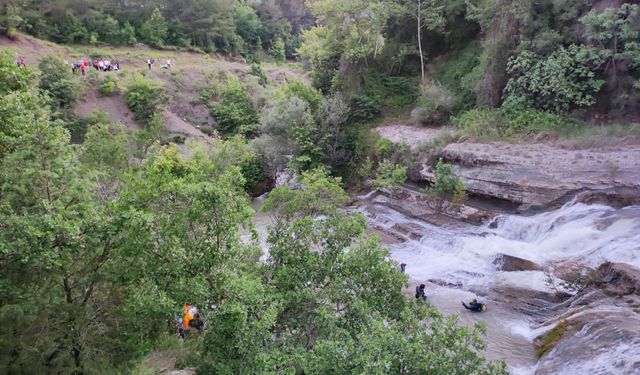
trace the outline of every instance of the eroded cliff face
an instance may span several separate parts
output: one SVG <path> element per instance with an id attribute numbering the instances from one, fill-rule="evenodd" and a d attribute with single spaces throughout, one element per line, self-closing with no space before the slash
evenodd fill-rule
<path id="1" fill-rule="evenodd" d="M 584 190 L 619 189 L 636 189 L 640 187 L 640 145 L 634 145 L 617 148 L 604 148 L 581 150 L 568 150 L 544 144 L 511 144 L 496 142 L 491 144 L 468 143 L 455 143 L 447 145 L 439 155 L 446 162 L 452 165 L 456 174 L 461 177 L 469 193 L 502 199 L 520 204 L 525 208 L 544 208 L 576 192 Z M 426 163 L 420 174 L 424 180 L 433 181 L 433 169 Z M 640 197 L 640 189 L 631 194 Z"/>

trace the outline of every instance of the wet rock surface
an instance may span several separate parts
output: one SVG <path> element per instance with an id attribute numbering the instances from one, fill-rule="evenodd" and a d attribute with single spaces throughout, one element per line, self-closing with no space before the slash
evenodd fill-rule
<path id="1" fill-rule="evenodd" d="M 631 374 L 640 373 L 640 271 L 627 264 L 615 263 L 604 263 L 592 274 L 592 281 L 579 293 L 564 303 L 548 310 L 556 313 L 553 318 L 546 321 L 543 325 L 555 325 L 555 338 L 548 333 L 537 338 L 535 342 L 538 347 L 547 344 L 552 348 L 543 354 L 538 363 L 535 374 L 566 374 L 586 372 L 600 374 Z"/>
<path id="2" fill-rule="evenodd" d="M 640 205 L 640 187 L 636 188 L 624 188 L 614 188 L 594 191 L 590 191 L 580 194 L 576 197 L 576 201 L 580 203 L 591 204 L 601 204 L 617 208 L 621 208 L 636 205 Z"/>
<path id="3" fill-rule="evenodd" d="M 407 187 L 396 187 L 398 188 L 381 190 L 378 195 L 373 198 L 372 203 L 379 204 L 392 208 L 409 216 L 417 218 L 434 225 L 443 226 L 448 226 L 453 225 L 458 221 L 474 224 L 481 224 L 493 217 L 496 213 L 487 209 L 475 207 L 467 204 L 462 204 L 458 206 L 454 206 L 446 202 L 442 202 L 426 194 Z"/>
<path id="4" fill-rule="evenodd" d="M 528 260 L 513 256 L 504 254 L 498 254 L 495 258 L 493 262 L 496 266 L 498 270 L 509 272 L 520 271 L 542 271 L 543 267 L 534 262 Z"/>

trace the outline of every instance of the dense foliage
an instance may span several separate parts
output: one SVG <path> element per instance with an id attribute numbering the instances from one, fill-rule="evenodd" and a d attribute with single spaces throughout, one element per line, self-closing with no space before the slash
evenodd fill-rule
<path id="1" fill-rule="evenodd" d="M 208 322 L 203 339 L 189 338 L 192 362 L 201 374 L 268 373 L 394 373 L 507 374 L 503 363 L 487 363 L 479 354 L 484 348 L 481 327 L 461 328 L 453 318 L 444 318 L 432 308 L 403 294 L 407 279 L 377 240 L 367 235 L 364 216 L 339 208 L 350 200 L 337 179 L 306 163 L 297 191 L 284 187 L 274 189 L 263 206 L 273 219 L 267 240 L 269 250 L 264 258 L 252 224 L 253 211 L 246 191 L 253 188 L 263 174 L 261 162 L 242 136 L 188 143 L 182 148 L 160 144 L 158 112 L 146 107 L 153 84 L 139 77 L 127 89 L 128 102 L 149 120 L 146 128 L 133 135 L 97 113 L 81 144 L 72 146 L 64 118 L 54 119 L 50 103 L 65 96 L 52 88 L 39 87 L 32 80 L 39 74 L 3 58 L 0 69 L 8 78 L 0 97 L 0 318 L 0 372 L 8 374 L 35 373 L 128 373 L 157 342 L 170 339 L 175 330 L 171 322 L 186 301 L 199 307 Z M 297 160 L 311 152 L 307 145 L 318 141 L 324 160 L 330 160 L 349 109 L 340 96 L 321 98 L 312 108 L 313 90 L 295 84 L 278 95 L 284 106 L 296 107 L 293 132 L 283 128 L 285 140 L 299 144 Z M 399 179 L 403 168 L 394 168 L 389 178 Z M 42 63 L 45 74 L 51 59 Z M 384 163 L 380 175 L 388 174 Z"/>
<path id="2" fill-rule="evenodd" d="M 0 7 L 0 21 L 8 26 L 4 32 L 13 37 L 20 31 L 42 38 L 64 43 L 104 43 L 116 45 L 130 45 L 140 41 L 154 47 L 174 46 L 199 48 L 208 51 L 217 51 L 227 53 L 240 53 L 256 57 L 260 51 L 269 51 L 279 62 L 285 55 L 291 58 L 299 43 L 297 35 L 301 28 L 310 26 L 313 20 L 309 10 L 302 2 L 289 0 L 273 0 L 254 2 L 252 6 L 236 0 L 203 0 L 99 1 L 95 0 L 46 2 L 29 0 L 4 2 Z"/>

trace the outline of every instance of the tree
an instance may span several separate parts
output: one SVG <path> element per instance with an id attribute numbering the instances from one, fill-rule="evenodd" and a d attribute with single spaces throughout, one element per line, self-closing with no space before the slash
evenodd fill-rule
<path id="1" fill-rule="evenodd" d="M 58 39 L 68 44 L 83 42 L 88 39 L 88 33 L 86 29 L 77 18 L 73 12 L 69 10 L 66 10 L 59 26 L 59 37 Z"/>
<path id="2" fill-rule="evenodd" d="M 257 46 L 260 48 L 259 44 L 263 31 L 262 24 L 258 16 L 253 8 L 246 5 L 241 5 L 234 8 L 233 17 L 235 24 L 236 33 L 243 39 L 248 46 L 253 47 Z"/>
<path id="3" fill-rule="evenodd" d="M 38 66 L 42 74 L 41 74 L 39 86 L 41 90 L 45 91 L 51 96 L 51 104 L 54 110 L 68 110 L 80 97 L 80 88 L 70 71 L 61 59 L 51 54 L 47 54 L 42 57 Z"/>
<path id="4" fill-rule="evenodd" d="M 137 41 L 135 34 L 135 28 L 128 22 L 126 22 L 120 30 L 119 43 L 126 45 L 132 45 L 136 43 Z"/>
<path id="5" fill-rule="evenodd" d="M 135 119 L 145 123 L 149 123 L 155 114 L 159 112 L 163 104 L 166 102 L 167 98 L 163 87 L 151 80 L 141 76 L 136 78 L 129 86 L 124 96 L 124 99 L 128 107 L 133 111 Z"/>
<path id="6" fill-rule="evenodd" d="M 504 364 L 487 364 L 478 354 L 484 347 L 479 337 L 482 333 L 481 326 L 470 330 L 458 327 L 454 318 L 446 319 L 423 303 L 418 304 L 404 297 L 401 291 L 406 282 L 406 276 L 398 271 L 388 252 L 375 239 L 364 236 L 366 222 L 363 216 L 336 208 L 348 201 L 348 197 L 339 186 L 341 180 L 329 177 L 321 169 L 302 173 L 299 189 L 275 188 L 265 202 L 264 209 L 272 213 L 274 224 L 269 233 L 270 252 L 265 263 L 247 274 L 238 276 L 224 286 L 226 298 L 210 314 L 211 328 L 206 337 L 198 371 L 204 374 L 225 373 L 285 373 L 332 374 L 355 373 L 428 374 L 435 373 L 468 374 L 507 374 Z"/>
<path id="7" fill-rule="evenodd" d="M 217 125 L 225 134 L 250 134 L 255 131 L 258 121 L 258 117 L 257 113 L 254 109 L 251 99 L 244 85 L 234 76 L 229 76 L 226 87 L 220 95 L 220 102 L 211 108 L 211 112 L 217 123 Z"/>
<path id="8" fill-rule="evenodd" d="M 162 48 L 164 45 L 165 40 L 167 36 L 167 22 L 160 12 L 158 8 L 155 8 L 152 13 L 149 19 L 143 23 L 140 32 L 143 41 L 153 47 Z"/>
<path id="9" fill-rule="evenodd" d="M 286 61 L 285 46 L 285 44 L 282 38 L 277 38 L 274 42 L 272 48 L 270 49 L 270 53 L 275 60 L 277 64 L 281 65 L 282 64 Z"/>
<path id="10" fill-rule="evenodd" d="M 593 56 L 597 56 L 594 60 L 602 62 L 595 68 L 606 73 L 608 89 L 612 92 L 614 104 L 620 109 L 633 110 L 638 109 L 635 105 L 640 97 L 640 82 L 637 78 L 640 67 L 640 49 L 638 42 L 640 35 L 640 5 L 626 3 L 617 8 L 607 8 L 601 12 L 591 11 L 580 19 L 580 23 L 585 26 L 586 54 Z M 635 71 L 636 75 L 629 75 L 630 71 Z"/>
<path id="11" fill-rule="evenodd" d="M 445 20 L 443 16 L 443 6 L 438 4 L 437 0 L 413 0 L 407 3 L 410 9 L 410 12 L 416 20 L 417 24 L 417 42 L 419 51 L 421 67 L 421 80 L 423 84 L 426 82 L 425 69 L 425 64 L 422 40 L 422 33 L 425 26 L 428 30 L 441 31 L 445 24 Z"/>
<path id="12" fill-rule="evenodd" d="M 16 53 L 9 49 L 0 50 L 0 95 L 3 96 L 7 94 L 11 91 L 19 91 L 26 90 L 32 83 L 37 76 L 37 73 L 28 67 L 18 67 L 16 63 Z"/>

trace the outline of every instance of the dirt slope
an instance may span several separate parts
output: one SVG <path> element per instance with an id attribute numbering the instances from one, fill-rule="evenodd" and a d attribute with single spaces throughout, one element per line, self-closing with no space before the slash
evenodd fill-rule
<path id="1" fill-rule="evenodd" d="M 255 81 L 255 77 L 250 75 L 251 67 L 241 60 L 228 58 L 223 56 L 192 52 L 155 50 L 142 45 L 130 47 L 82 46 L 64 46 L 44 41 L 25 35 L 20 35 L 14 40 L 0 35 L 0 48 L 9 48 L 15 50 L 16 54 L 24 57 L 28 66 L 37 66 L 39 60 L 46 54 L 53 54 L 68 62 L 103 57 L 120 62 L 121 72 L 113 72 L 99 73 L 100 75 L 113 74 L 121 87 L 136 74 L 142 74 L 161 83 L 165 88 L 169 98 L 165 119 L 165 124 L 170 134 L 206 139 L 210 138 L 201 131 L 199 127 L 212 127 L 215 123 L 208 108 L 199 101 L 201 91 L 207 85 L 208 77 L 222 72 L 234 75 L 244 82 Z M 142 125 L 135 122 L 133 116 L 120 95 L 104 97 L 99 94 L 96 82 L 92 83 L 84 77 L 78 76 L 78 80 L 83 80 L 87 88 L 82 98 L 76 105 L 75 111 L 79 116 L 88 117 L 95 109 L 105 111 L 114 122 L 121 122 L 127 127 L 134 130 L 142 130 Z M 306 76 L 290 65 L 278 66 L 263 63 L 263 68 L 268 77 L 277 85 L 292 79 L 309 80 Z M 150 72 L 146 63 L 147 58 L 153 58 L 156 63 Z M 162 69 L 168 59 L 171 63 L 171 69 Z"/>

